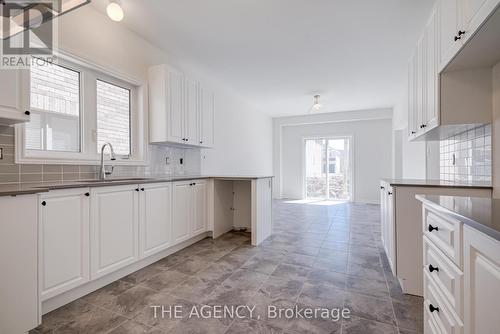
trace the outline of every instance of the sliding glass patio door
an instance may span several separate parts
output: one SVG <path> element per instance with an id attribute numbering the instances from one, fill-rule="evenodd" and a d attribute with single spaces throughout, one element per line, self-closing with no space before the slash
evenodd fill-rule
<path id="1" fill-rule="evenodd" d="M 304 157 L 305 167 L 305 198 L 310 199 L 350 200 L 352 196 L 351 192 L 352 180 L 351 151 L 351 137 L 336 137 L 334 138 L 319 138 L 305 139 L 305 153 Z"/>

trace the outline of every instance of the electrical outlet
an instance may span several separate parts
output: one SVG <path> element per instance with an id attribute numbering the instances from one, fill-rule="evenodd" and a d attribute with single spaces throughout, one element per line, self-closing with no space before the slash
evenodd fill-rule
<path id="1" fill-rule="evenodd" d="M 166 157 L 165 160 L 166 165 L 170 165 L 170 157 Z"/>

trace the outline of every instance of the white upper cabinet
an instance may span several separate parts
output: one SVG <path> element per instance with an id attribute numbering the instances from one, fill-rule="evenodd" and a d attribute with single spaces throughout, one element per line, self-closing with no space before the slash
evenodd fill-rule
<path id="1" fill-rule="evenodd" d="M 414 53 L 411 57 L 409 63 L 408 76 L 409 80 L 408 84 L 409 90 L 408 102 L 409 100 L 408 117 L 409 140 L 414 139 L 439 125 L 438 87 L 439 77 L 437 70 L 438 54 L 438 34 L 439 30 L 438 21 L 437 8 L 435 8 L 425 27 L 424 31 L 419 39 Z"/>
<path id="2" fill-rule="evenodd" d="M 91 279 L 96 279 L 126 266 L 138 260 L 138 201 L 139 189 L 137 185 L 127 185 L 125 186 L 114 186 L 94 188 L 91 191 Z"/>
<path id="3" fill-rule="evenodd" d="M 185 83 L 185 98 L 186 102 L 185 115 L 185 125 L 184 140 L 187 144 L 194 145 L 198 145 L 199 141 L 198 116 L 199 118 L 199 101 L 198 97 L 199 93 L 199 85 L 196 81 L 186 78 Z"/>
<path id="4" fill-rule="evenodd" d="M 213 147 L 213 135 L 214 113 L 213 94 L 206 89 L 201 87 L 197 81 L 189 78 L 177 70 L 167 65 L 160 65 L 149 68 L 149 131 L 151 143 L 171 143 L 202 147 Z"/>
<path id="5" fill-rule="evenodd" d="M 461 36 L 458 36 L 461 24 L 460 0 L 439 0 L 438 10 L 439 14 L 439 35 L 440 39 L 439 62 L 439 72 L 443 69 L 460 49 L 462 45 L 461 40 Z"/>
<path id="6" fill-rule="evenodd" d="M 439 26 L 438 13 L 439 9 L 435 8 L 426 26 L 425 35 L 425 65 L 424 69 L 425 73 L 425 97 L 426 97 L 424 105 L 424 123 L 426 128 L 433 128 L 437 126 L 439 122 L 439 89 L 438 58 L 439 54 L 438 47 L 439 49 L 438 40 Z"/>
<path id="7" fill-rule="evenodd" d="M 439 0 L 440 41 L 439 72 L 443 70 L 459 51 L 462 47 L 494 11 L 500 3 L 500 0 Z"/>
<path id="8" fill-rule="evenodd" d="M 84 283 L 89 281 L 89 194 L 89 188 L 79 188 L 67 190 L 52 191 L 41 196 L 39 231 L 40 236 L 39 257 L 41 271 L 40 276 L 41 298 L 45 300 L 64 292 L 68 291 Z"/>
<path id="9" fill-rule="evenodd" d="M 140 214 L 140 243 L 140 252 L 141 258 L 154 254 L 169 247 L 172 242 L 172 211 L 171 207 L 172 193 L 172 188 L 170 183 L 161 183 L 159 184 L 149 184 L 140 186 L 140 206 L 139 210 Z"/>
<path id="10" fill-rule="evenodd" d="M 493 12 L 500 2 L 500 0 L 461 0 L 462 16 L 462 29 L 464 32 L 462 39 L 463 43 L 464 42 L 469 39 L 472 35 L 490 15 Z"/>
<path id="11" fill-rule="evenodd" d="M 200 87 L 200 122 L 199 126 L 200 130 L 200 136 L 199 140 L 200 146 L 206 147 L 210 148 L 214 146 L 214 127 L 215 107 L 214 94 L 209 90 L 203 87 Z"/>
<path id="12" fill-rule="evenodd" d="M 0 124 L 10 125 L 29 121 L 29 90 L 27 76 L 28 75 L 27 71 L 8 69 L 0 70 Z"/>

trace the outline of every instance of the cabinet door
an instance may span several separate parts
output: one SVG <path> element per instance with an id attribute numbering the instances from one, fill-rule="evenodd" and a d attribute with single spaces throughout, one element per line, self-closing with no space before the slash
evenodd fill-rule
<path id="1" fill-rule="evenodd" d="M 143 258 L 156 253 L 167 248 L 171 245 L 172 229 L 171 192 L 172 188 L 170 183 L 164 183 L 160 184 L 155 184 L 141 185 L 140 210 L 140 253 Z"/>
<path id="2" fill-rule="evenodd" d="M 37 260 L 37 209 L 40 204 L 36 195 L 24 195 L 13 197 L 0 197 L 0 263 L 1 267 L 0 308 L 0 333 L 25 333 L 36 327 L 39 323 L 39 311 Z"/>
<path id="3" fill-rule="evenodd" d="M 194 199 L 193 202 L 194 204 L 192 230 L 192 234 L 196 235 L 206 231 L 207 227 L 207 181 L 194 181 L 193 192 Z"/>
<path id="4" fill-rule="evenodd" d="M 28 121 L 29 117 L 25 113 L 25 108 L 27 111 L 29 96 L 28 98 L 29 87 L 26 87 L 29 74 L 27 71 L 17 70 L 0 70 L 0 119 L 2 124 L 6 124 L 8 125 Z"/>
<path id="5" fill-rule="evenodd" d="M 91 278 L 96 279 L 132 263 L 138 260 L 138 185 L 131 186 L 118 186 L 97 188 L 91 189 Z"/>
<path id="6" fill-rule="evenodd" d="M 497 313 L 500 308 L 500 242 L 493 239 L 467 226 L 464 226 L 464 324 L 466 333 L 498 333 L 498 328 L 500 328 L 500 318 Z"/>
<path id="7" fill-rule="evenodd" d="M 194 81 L 186 78 L 185 84 L 186 90 L 185 123 L 185 143 L 193 145 L 199 145 L 198 130 L 199 102 L 198 104 L 198 84 Z"/>
<path id="8" fill-rule="evenodd" d="M 168 136 L 168 140 L 172 142 L 185 143 L 185 122 L 184 81 L 184 77 L 181 73 L 171 69 L 167 69 L 167 76 L 166 80 L 168 81 L 166 86 L 167 92 L 167 108 L 169 116 L 167 120 Z"/>
<path id="9" fill-rule="evenodd" d="M 68 190 L 56 191 L 42 195 L 40 200 L 43 204 L 40 210 L 39 240 L 40 282 L 42 301 L 81 285 L 89 280 L 89 199 L 86 195 L 89 191 L 88 187 Z"/>
<path id="10" fill-rule="evenodd" d="M 438 103 L 438 85 L 439 81 L 438 68 L 438 28 L 439 30 L 438 23 L 437 13 L 434 9 L 426 27 L 425 38 L 425 44 L 426 48 L 425 53 L 426 64 L 425 68 L 426 72 L 425 78 L 427 82 L 425 86 L 426 90 L 425 116 L 424 118 L 427 131 L 432 128 L 438 126 L 438 110 L 439 112 Z"/>
<path id="11" fill-rule="evenodd" d="M 190 238 L 192 214 L 192 204 L 193 198 L 192 182 L 187 181 L 185 182 L 177 182 L 173 183 L 173 220 L 172 235 L 174 245 Z"/>
<path id="12" fill-rule="evenodd" d="M 462 42 L 464 42 L 474 34 L 474 33 L 482 24 L 494 11 L 500 2 L 500 0 L 461 0 L 462 22 L 462 30 L 466 32 L 462 37 Z"/>
<path id="13" fill-rule="evenodd" d="M 214 127 L 215 107 L 214 94 L 210 91 L 202 87 L 200 90 L 200 126 L 200 145 L 204 147 L 213 147 L 214 143 Z"/>
<path id="14" fill-rule="evenodd" d="M 416 93 L 416 51 L 411 57 L 408 66 L 408 122 L 409 138 L 411 139 L 416 136 L 417 132 L 417 122 Z"/>
<path id="15" fill-rule="evenodd" d="M 439 34 L 440 38 L 439 63 L 439 72 L 441 72 L 451 60 L 459 50 L 461 48 L 462 44 L 461 40 L 455 40 L 455 37 L 460 29 L 460 0 L 440 0 L 438 9 L 439 15 Z"/>
<path id="16" fill-rule="evenodd" d="M 426 61 L 425 54 L 426 56 L 425 33 L 418 41 L 417 45 L 416 62 L 416 74 L 415 72 L 416 80 L 416 111 L 417 129 L 417 133 L 426 130 L 422 127 L 425 123 L 425 116 L 426 92 Z"/>

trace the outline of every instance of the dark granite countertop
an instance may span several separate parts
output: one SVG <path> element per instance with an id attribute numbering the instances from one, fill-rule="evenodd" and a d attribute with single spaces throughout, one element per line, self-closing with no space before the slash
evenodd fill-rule
<path id="1" fill-rule="evenodd" d="M 499 241 L 500 241 L 500 199 L 450 196 L 422 195 L 417 195 L 416 198 L 425 204 L 454 218 L 478 230 Z"/>
<path id="2" fill-rule="evenodd" d="M 203 179 L 240 180 L 248 180 L 264 178 L 271 178 L 274 176 L 248 175 L 193 175 L 167 176 L 162 175 L 158 176 L 148 176 L 144 177 L 138 176 L 123 177 L 107 179 L 103 181 L 99 180 L 82 180 L 74 181 L 52 182 L 45 182 L 21 184 L 10 184 L 0 185 L 0 196 L 11 196 L 31 194 L 46 192 L 51 190 L 76 188 L 114 186 L 136 184 L 156 183 L 165 182 L 171 182 L 188 180 Z"/>
<path id="3" fill-rule="evenodd" d="M 491 189 L 492 187 L 491 183 L 485 182 L 458 182 L 439 180 L 413 179 L 392 179 L 388 178 L 386 179 L 382 179 L 382 181 L 388 183 L 392 186 L 397 186 L 420 187 L 447 187 L 468 188 Z"/>

